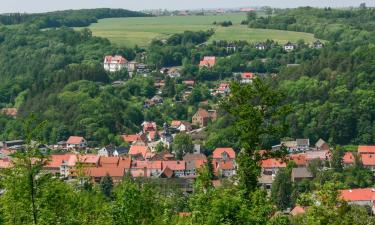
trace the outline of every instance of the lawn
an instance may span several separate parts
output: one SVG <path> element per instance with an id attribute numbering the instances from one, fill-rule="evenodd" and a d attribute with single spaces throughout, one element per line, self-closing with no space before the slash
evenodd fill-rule
<path id="1" fill-rule="evenodd" d="M 119 45 L 130 46 L 138 45 L 143 47 L 148 45 L 153 38 L 164 38 L 171 34 L 178 33 L 188 30 L 192 31 L 205 30 L 212 28 L 216 31 L 214 36 L 209 40 L 245 40 L 251 42 L 263 41 L 267 39 L 273 39 L 281 43 L 289 41 L 295 42 L 300 39 L 303 39 L 307 42 L 311 42 L 315 39 L 312 34 L 297 32 L 275 30 L 255 29 L 251 29 L 239 24 L 247 16 L 242 13 L 234 13 L 230 14 L 213 15 L 201 16 L 175 16 L 153 17 L 123 18 L 115 18 L 99 20 L 99 22 L 91 25 L 90 28 L 95 36 L 107 37 L 111 42 Z M 220 22 L 227 20 L 232 21 L 234 25 L 230 27 L 213 26 L 213 21 Z"/>

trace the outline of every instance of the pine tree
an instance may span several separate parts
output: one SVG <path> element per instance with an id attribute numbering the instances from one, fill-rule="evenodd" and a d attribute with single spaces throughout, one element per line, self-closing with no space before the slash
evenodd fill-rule
<path id="1" fill-rule="evenodd" d="M 113 181 L 111 176 L 109 174 L 105 174 L 107 175 L 105 176 L 101 179 L 100 186 L 100 188 L 102 192 L 106 197 L 110 198 L 112 194 L 113 185 Z"/>

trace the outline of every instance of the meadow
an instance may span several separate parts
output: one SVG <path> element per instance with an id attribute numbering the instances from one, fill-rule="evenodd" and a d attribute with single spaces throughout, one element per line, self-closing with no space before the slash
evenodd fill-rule
<path id="1" fill-rule="evenodd" d="M 154 38 L 163 39 L 174 33 L 180 33 L 187 30 L 193 31 L 215 29 L 215 34 L 211 37 L 210 41 L 217 40 L 226 40 L 230 41 L 239 40 L 245 40 L 249 42 L 254 42 L 263 41 L 267 39 L 272 39 L 281 43 L 285 43 L 289 41 L 295 42 L 303 38 L 307 42 L 312 42 L 315 37 L 311 34 L 278 30 L 256 29 L 251 29 L 244 25 L 240 25 L 241 21 L 245 19 L 246 13 L 231 13 L 225 14 L 198 16 L 173 16 L 151 17 L 123 18 L 118 18 L 104 19 L 100 20 L 96 23 L 89 26 L 95 36 L 105 37 L 115 44 L 132 47 L 136 45 L 143 47 L 147 46 Z M 234 25 L 230 27 L 224 27 L 213 25 L 213 22 L 222 22 L 231 20 Z"/>

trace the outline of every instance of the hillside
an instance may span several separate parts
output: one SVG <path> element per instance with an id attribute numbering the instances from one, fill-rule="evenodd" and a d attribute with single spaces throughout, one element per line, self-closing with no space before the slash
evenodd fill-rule
<path id="1" fill-rule="evenodd" d="M 210 41 L 219 40 L 235 41 L 244 40 L 250 42 L 264 41 L 268 39 L 277 41 L 281 43 L 285 43 L 289 41 L 297 42 L 298 40 L 303 39 L 307 42 L 312 42 L 314 39 L 313 35 L 307 33 L 262 29 L 249 29 L 245 26 L 240 24 L 246 17 L 246 13 L 228 13 L 226 14 L 200 16 L 195 15 L 187 16 L 167 16 L 148 18 L 122 18 L 106 19 L 100 20 L 96 23 L 89 26 L 95 36 L 108 38 L 111 42 L 121 46 L 125 46 L 132 47 L 136 45 L 144 47 L 149 45 L 152 39 L 157 38 L 164 39 L 173 34 L 180 33 L 187 30 L 192 31 L 207 30 L 213 28 L 216 33 L 211 37 Z M 221 22 L 224 21 L 231 21 L 234 26 L 226 27 L 213 25 L 214 22 Z"/>

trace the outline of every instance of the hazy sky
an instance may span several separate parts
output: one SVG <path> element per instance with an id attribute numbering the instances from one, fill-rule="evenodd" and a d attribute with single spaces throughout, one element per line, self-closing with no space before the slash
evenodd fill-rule
<path id="1" fill-rule="evenodd" d="M 369 6 L 375 6 L 375 0 L 0 0 L 0 13 L 13 12 L 43 12 L 56 10 L 69 9 L 92 8 L 104 7 L 113 8 L 123 8 L 135 10 L 150 9 L 188 9 L 233 7 L 250 6 L 263 6 L 267 5 L 275 7 L 290 7 L 307 6 L 305 5 L 323 7 L 328 6 L 335 7 L 358 6 L 361 2 L 365 2 Z"/>

